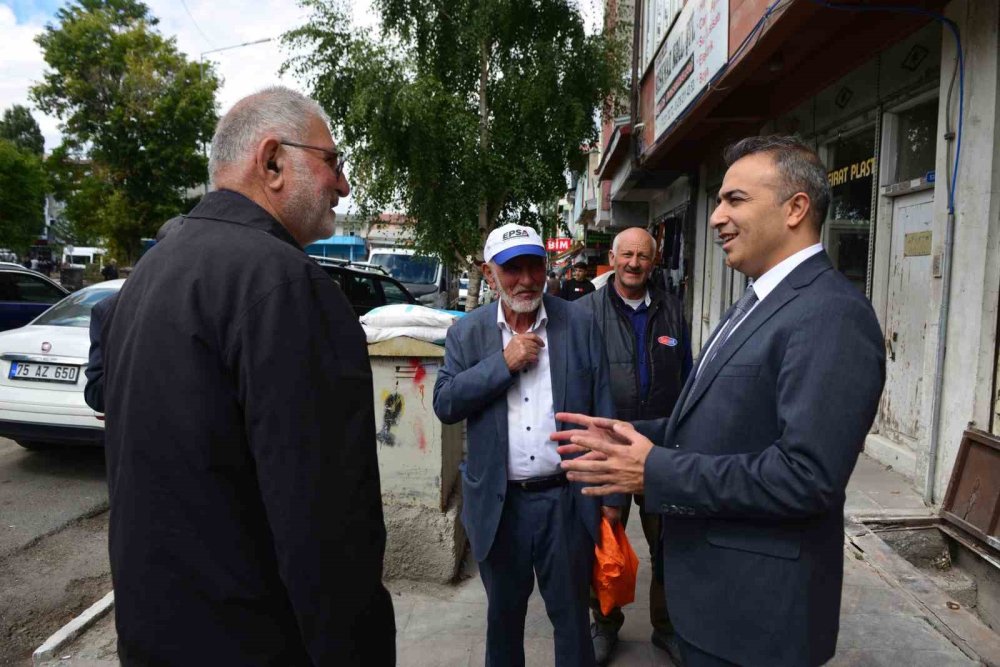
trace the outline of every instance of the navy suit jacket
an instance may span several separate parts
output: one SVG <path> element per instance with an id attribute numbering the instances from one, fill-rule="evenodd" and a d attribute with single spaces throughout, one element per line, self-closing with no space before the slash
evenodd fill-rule
<path id="1" fill-rule="evenodd" d="M 462 520 L 469 538 L 473 555 L 479 561 L 484 560 L 492 547 L 507 491 L 508 433 L 506 392 L 515 381 L 504 360 L 502 334 L 497 324 L 498 301 L 471 312 L 454 324 L 447 333 L 445 361 L 436 381 L 433 401 L 435 412 L 442 422 L 449 424 L 467 420 L 467 459 L 461 467 L 463 500 Z M 548 319 L 546 327 L 553 393 L 553 413 L 562 411 L 612 417 L 614 410 L 610 389 L 609 368 L 602 337 L 591 314 L 559 298 L 545 295 L 543 299 Z M 580 485 L 575 485 L 574 499 L 576 512 L 591 536 L 596 542 L 601 501 L 595 497 L 586 497 L 579 494 Z M 603 502 L 607 505 L 624 505 L 623 496 L 611 496 Z M 556 424 L 559 430 L 573 427 L 566 424 Z"/>
<path id="2" fill-rule="evenodd" d="M 843 569 L 843 512 L 846 486 L 875 415 L 885 378 L 884 348 L 880 329 L 869 301 L 820 253 L 803 262 L 750 313 L 704 370 L 690 401 L 685 401 L 695 379 L 692 373 L 670 418 L 636 424 L 656 444 L 645 464 L 646 511 L 664 513 L 664 574 L 672 621 L 683 638 L 708 652 L 745 666 L 819 665 L 833 656 L 837 640 Z"/>
<path id="3" fill-rule="evenodd" d="M 102 348 L 101 344 L 104 324 L 110 319 L 109 315 L 114 309 L 117 303 L 119 294 L 115 293 L 109 297 L 101 300 L 92 307 L 89 331 L 91 343 L 85 375 L 87 379 L 84 391 L 85 402 L 96 412 L 104 413 L 104 369 Z"/>

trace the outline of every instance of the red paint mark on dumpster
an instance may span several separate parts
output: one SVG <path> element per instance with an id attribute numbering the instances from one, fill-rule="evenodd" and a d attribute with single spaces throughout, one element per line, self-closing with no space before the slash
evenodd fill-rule
<path id="1" fill-rule="evenodd" d="M 418 447 L 420 452 L 426 452 L 427 446 L 426 438 L 423 430 L 422 426 L 418 426 Z"/>
<path id="2" fill-rule="evenodd" d="M 409 360 L 411 365 L 414 369 L 414 384 L 420 384 L 426 376 L 426 371 L 418 359 L 413 358 Z"/>

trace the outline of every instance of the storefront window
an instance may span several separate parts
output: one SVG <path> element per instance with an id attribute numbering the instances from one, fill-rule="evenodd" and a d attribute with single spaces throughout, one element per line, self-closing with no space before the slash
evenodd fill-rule
<path id="1" fill-rule="evenodd" d="M 898 114 L 898 144 L 899 148 L 898 169 L 895 181 L 900 182 L 922 177 L 935 169 L 936 136 L 937 130 L 938 103 L 936 99 L 911 108 Z"/>
<path id="2" fill-rule="evenodd" d="M 835 267 L 863 292 L 866 287 L 868 260 L 869 238 L 871 232 L 873 175 L 875 170 L 874 147 L 874 127 L 828 144 L 827 163 L 831 166 L 828 177 L 831 186 L 832 198 L 825 231 L 825 245 Z"/>

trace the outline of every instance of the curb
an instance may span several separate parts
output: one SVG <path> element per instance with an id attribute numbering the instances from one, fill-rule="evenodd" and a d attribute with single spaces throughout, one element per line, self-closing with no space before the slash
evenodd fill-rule
<path id="1" fill-rule="evenodd" d="M 32 653 L 32 664 L 37 667 L 57 657 L 59 652 L 82 633 L 107 614 L 114 607 L 114 593 L 111 591 L 53 634 L 39 647 Z"/>
<path id="2" fill-rule="evenodd" d="M 1000 667 L 1000 638 L 973 612 L 955 602 L 923 573 L 897 553 L 876 534 L 863 524 L 847 522 L 845 528 L 846 541 L 860 552 L 860 558 L 926 612 L 925 620 L 968 657 L 988 667 Z"/>

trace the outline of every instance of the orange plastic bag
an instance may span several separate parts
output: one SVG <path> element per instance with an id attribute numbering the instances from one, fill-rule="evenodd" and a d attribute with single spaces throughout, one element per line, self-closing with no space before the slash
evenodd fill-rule
<path id="1" fill-rule="evenodd" d="M 595 547 L 595 559 L 593 571 L 592 585 L 598 599 L 603 614 L 607 615 L 614 608 L 624 606 L 634 601 L 638 564 L 638 559 L 629 542 L 621 521 L 612 527 L 608 520 L 602 516 L 600 530 L 600 541 Z"/>

